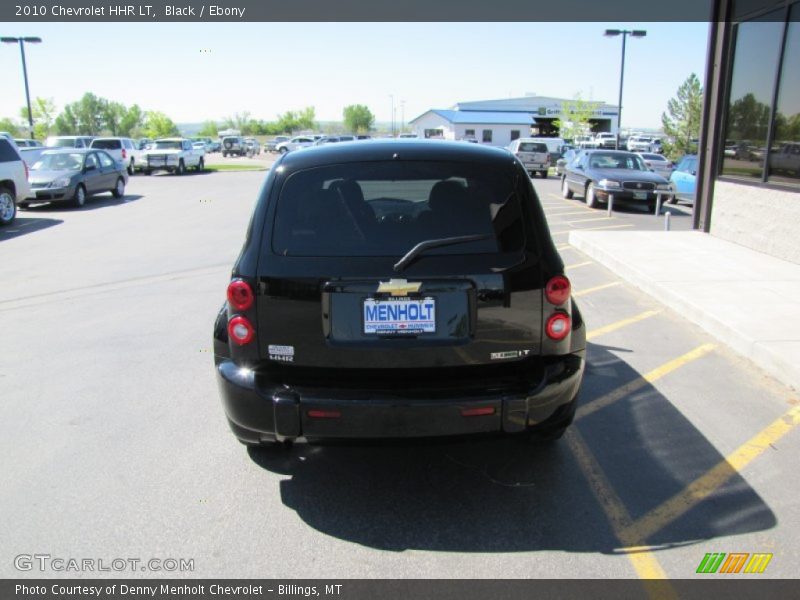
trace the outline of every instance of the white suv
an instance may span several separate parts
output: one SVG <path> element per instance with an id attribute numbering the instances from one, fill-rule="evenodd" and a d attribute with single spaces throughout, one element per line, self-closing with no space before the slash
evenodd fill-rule
<path id="1" fill-rule="evenodd" d="M 28 181 L 28 167 L 20 156 L 14 143 L 6 138 L 0 136 L 0 225 L 8 225 L 13 221 L 16 215 L 17 202 L 29 197 L 31 193 Z"/>
<path id="2" fill-rule="evenodd" d="M 117 137 L 105 137 L 103 138 L 96 138 L 92 140 L 90 147 L 104 150 L 125 167 L 129 175 L 134 175 L 134 170 L 141 167 L 141 152 L 131 138 Z"/>
<path id="3" fill-rule="evenodd" d="M 282 154 L 291 151 L 311 146 L 314 144 L 315 140 L 313 136 L 310 135 L 306 136 L 297 136 L 285 142 L 280 143 L 276 145 L 276 150 Z"/>

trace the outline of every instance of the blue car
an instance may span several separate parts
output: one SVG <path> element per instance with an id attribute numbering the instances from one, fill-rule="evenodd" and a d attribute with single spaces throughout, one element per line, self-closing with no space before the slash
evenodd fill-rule
<path id="1" fill-rule="evenodd" d="M 670 177 L 673 188 L 675 192 L 672 198 L 672 203 L 680 201 L 693 205 L 695 201 L 696 187 L 697 159 L 697 155 L 685 155 L 680 161 Z"/>

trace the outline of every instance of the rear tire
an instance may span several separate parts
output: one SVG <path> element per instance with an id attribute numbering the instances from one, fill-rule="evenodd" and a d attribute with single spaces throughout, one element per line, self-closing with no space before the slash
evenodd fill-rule
<path id="1" fill-rule="evenodd" d="M 86 201 L 86 191 L 84 185 L 79 183 L 73 196 L 73 204 L 76 208 L 80 208 L 84 206 Z"/>
<path id="2" fill-rule="evenodd" d="M 123 178 L 119 177 L 112 192 L 113 197 L 118 199 L 124 197 L 125 189 L 125 183 Z"/>
<path id="3" fill-rule="evenodd" d="M 196 168 L 197 173 L 198 172 L 200 172 L 204 171 L 204 159 L 202 158 L 200 158 L 199 162 Z"/>
<path id="4" fill-rule="evenodd" d="M 543 423 L 531 429 L 527 432 L 529 441 L 533 443 L 553 443 L 562 437 L 573 421 L 575 416 L 577 405 L 577 394 L 569 403 L 559 407 L 553 415 Z"/>
<path id="5" fill-rule="evenodd" d="M 548 172 L 546 169 L 545 171 L 541 171 L 540 174 L 543 179 L 546 179 L 548 176 Z"/>
<path id="6" fill-rule="evenodd" d="M 15 195 L 10 188 L 4 186 L 0 188 L 0 226 L 9 225 L 15 219 L 17 207 Z"/>
<path id="7" fill-rule="evenodd" d="M 178 166 L 175 170 L 174 173 L 179 176 L 184 174 L 186 170 L 185 165 L 183 159 L 180 159 L 179 162 Z"/>
<path id="8" fill-rule="evenodd" d="M 286 154 L 288 151 L 289 150 L 285 147 L 281 147 L 279 151 L 282 155 Z"/>
<path id="9" fill-rule="evenodd" d="M 129 176 L 133 176 L 135 171 L 134 165 L 135 161 L 132 157 L 130 164 L 127 169 Z"/>
<path id="10" fill-rule="evenodd" d="M 566 181 L 566 177 L 565 176 L 562 180 L 562 197 L 566 199 L 572 199 L 574 195 L 572 191 L 570 190 L 568 185 Z"/>
<path id="11" fill-rule="evenodd" d="M 592 208 L 596 208 L 598 204 L 598 201 L 595 195 L 594 185 L 591 181 L 587 186 L 584 196 L 587 207 Z"/>

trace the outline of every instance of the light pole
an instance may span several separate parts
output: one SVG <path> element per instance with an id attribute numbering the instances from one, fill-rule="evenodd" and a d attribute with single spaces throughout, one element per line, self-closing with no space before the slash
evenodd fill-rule
<path id="1" fill-rule="evenodd" d="M 401 100 L 400 104 L 401 106 L 401 123 L 400 134 L 404 133 L 405 125 L 404 116 L 404 112 L 405 100 Z"/>
<path id="2" fill-rule="evenodd" d="M 620 76 L 618 112 L 618 129 L 616 137 L 616 148 L 618 151 L 620 144 L 621 119 L 622 111 L 622 102 L 624 74 L 626 43 L 626 39 L 628 35 L 635 37 L 644 37 L 648 33 L 644 30 L 630 30 L 606 29 L 604 35 L 612 38 L 622 34 L 622 52 Z"/>
<path id="3" fill-rule="evenodd" d="M 391 94 L 389 96 L 391 100 L 391 136 L 394 137 L 395 131 L 395 121 L 394 116 L 395 112 L 394 105 L 394 96 L 395 95 Z"/>
<path id="4" fill-rule="evenodd" d="M 24 43 L 41 43 L 41 38 L 37 37 L 2 37 L 0 40 L 4 43 L 18 43 L 20 47 L 23 71 L 28 117 L 30 138 L 34 140 L 34 134 L 32 114 L 28 83 L 26 63 L 24 48 Z"/>

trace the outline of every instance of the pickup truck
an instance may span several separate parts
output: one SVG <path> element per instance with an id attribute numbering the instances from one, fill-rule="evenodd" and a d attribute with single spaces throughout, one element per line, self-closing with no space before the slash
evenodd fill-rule
<path id="1" fill-rule="evenodd" d="M 617 139 L 615 134 L 607 132 L 602 133 L 598 133 L 595 138 L 595 143 L 594 147 L 604 149 L 613 149 L 616 147 L 616 143 Z"/>
<path id="2" fill-rule="evenodd" d="M 17 204 L 31 195 L 30 187 L 28 181 L 28 167 L 21 157 L 14 142 L 3 136 L 0 136 L 0 226 L 10 224 L 16 216 Z"/>
<path id="3" fill-rule="evenodd" d="M 191 140 L 183 138 L 166 138 L 156 140 L 145 150 L 141 151 L 140 167 L 146 176 L 157 170 L 164 170 L 177 175 L 183 175 L 187 169 L 192 168 L 199 172 L 204 170 L 204 159 L 205 153 L 202 148 L 194 148 Z"/>
<path id="4" fill-rule="evenodd" d="M 521 138 L 513 141 L 509 146 L 508 149 L 519 158 L 525 168 L 532 177 L 538 172 L 542 178 L 547 178 L 550 162 L 550 156 L 546 143 L 528 138 Z"/>
<path id="5" fill-rule="evenodd" d="M 770 171 L 782 171 L 787 172 L 797 177 L 800 177 L 800 143 L 796 142 L 783 143 L 777 150 L 770 151 L 769 156 L 769 167 Z"/>

